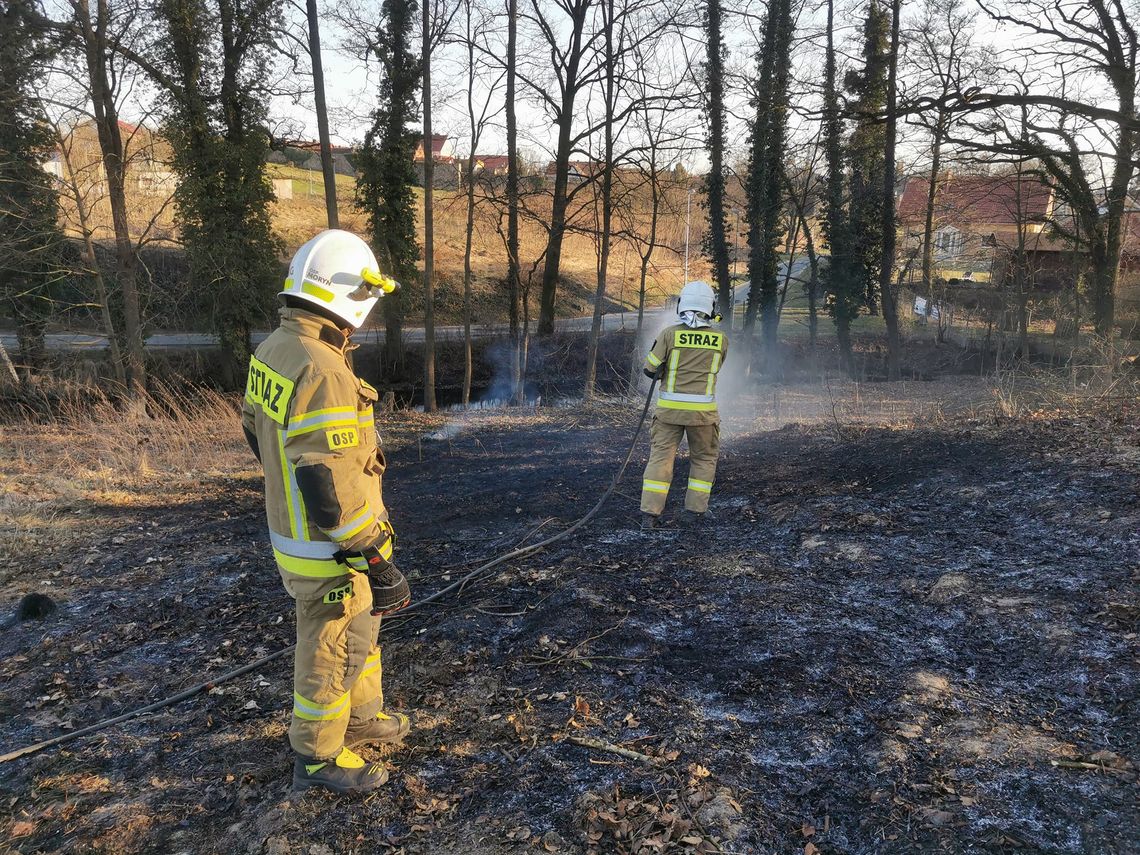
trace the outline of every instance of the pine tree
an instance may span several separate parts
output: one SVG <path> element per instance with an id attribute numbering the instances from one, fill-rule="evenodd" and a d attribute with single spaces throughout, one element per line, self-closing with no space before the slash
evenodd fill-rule
<path id="1" fill-rule="evenodd" d="M 42 168 L 52 146 L 52 135 L 33 93 L 46 48 L 32 20 L 35 11 L 32 0 L 0 0 L 0 20 L 5 37 L 0 41 L 0 296 L 17 322 L 23 362 L 29 373 L 42 358 L 44 331 L 55 304 L 55 292 L 64 276 L 61 266 L 64 243 L 58 224 L 58 197 L 49 174 Z"/>
<path id="2" fill-rule="evenodd" d="M 409 130 L 409 124 L 417 117 L 418 95 L 422 70 L 419 60 L 412 52 L 412 34 L 418 7 L 415 0 L 384 0 L 381 25 L 373 48 L 384 70 L 384 77 L 379 87 L 378 104 L 358 159 L 357 205 L 367 214 L 372 245 L 383 271 L 407 286 L 418 277 L 416 263 L 419 258 L 414 207 L 416 176 L 414 161 L 417 133 Z M 388 370 L 398 375 L 403 371 L 402 321 L 408 296 L 404 288 L 383 299 L 386 320 L 385 361 Z"/>
<path id="3" fill-rule="evenodd" d="M 850 193 L 849 216 L 853 245 L 853 274 L 864 290 L 866 304 L 873 315 L 877 312 L 878 279 L 882 258 L 883 233 L 882 220 L 884 193 L 886 130 L 881 118 L 886 108 L 888 86 L 890 15 L 877 0 L 870 0 L 864 25 L 863 68 L 859 71 L 850 71 L 845 79 L 846 88 L 853 97 L 851 108 L 856 120 L 848 146 L 850 169 Z"/>

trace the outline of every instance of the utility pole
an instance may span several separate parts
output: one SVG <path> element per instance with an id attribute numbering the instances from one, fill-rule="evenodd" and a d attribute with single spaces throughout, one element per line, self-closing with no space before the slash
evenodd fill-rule
<path id="1" fill-rule="evenodd" d="M 316 0 L 307 0 L 307 8 L 309 47 L 314 85 L 314 93 L 327 215 L 328 227 L 334 229 L 339 227 L 335 175 L 331 147 L 321 54 L 318 15 Z"/>
<path id="2" fill-rule="evenodd" d="M 692 189 L 690 184 L 687 195 L 686 218 L 685 224 L 684 249 L 684 266 L 682 287 L 689 282 L 689 248 L 691 207 Z"/>

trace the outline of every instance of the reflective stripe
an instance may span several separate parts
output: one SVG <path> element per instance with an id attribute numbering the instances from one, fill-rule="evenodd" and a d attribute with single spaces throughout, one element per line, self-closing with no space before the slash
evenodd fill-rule
<path id="1" fill-rule="evenodd" d="M 646 362 L 650 367 L 654 368 L 658 367 L 662 363 L 662 359 L 651 352 L 646 358 Z"/>
<path id="2" fill-rule="evenodd" d="M 671 392 L 675 391 L 677 368 L 681 351 L 678 349 L 673 349 L 670 358 L 666 386 L 664 391 Z"/>
<path id="3" fill-rule="evenodd" d="M 721 360 L 721 355 L 719 352 L 714 354 L 706 385 L 706 395 L 711 396 L 714 394 L 717 371 L 718 371 Z"/>
<path id="4" fill-rule="evenodd" d="M 710 394 L 697 394 L 670 392 L 660 392 L 660 398 L 666 400 L 691 403 L 706 403 L 715 402 L 715 396 Z"/>
<path id="5" fill-rule="evenodd" d="M 331 704 L 320 704 L 305 698 L 295 691 L 294 696 L 293 714 L 297 717 L 309 721 L 316 721 L 335 720 L 349 711 L 350 707 L 350 696 L 347 692 Z"/>
<path id="6" fill-rule="evenodd" d="M 312 282 L 306 280 L 302 284 L 301 289 L 302 293 L 312 296 L 326 303 L 332 303 L 335 298 L 334 294 L 330 291 Z"/>
<path id="7" fill-rule="evenodd" d="M 714 412 L 718 409 L 715 401 L 708 403 L 686 402 L 662 399 L 658 401 L 660 408 L 690 411 Z"/>
<path id="8" fill-rule="evenodd" d="M 668 482 L 656 481 L 657 480 L 643 479 L 643 491 L 647 492 L 662 493 L 667 493 L 670 485 Z"/>
<path id="9" fill-rule="evenodd" d="M 350 568 L 362 573 L 367 573 L 369 569 L 367 559 L 361 555 L 349 555 L 344 558 Z M 381 557 L 386 561 L 391 561 L 393 554 L 393 546 L 391 538 L 387 538 L 377 549 Z"/>
<path id="10" fill-rule="evenodd" d="M 369 656 L 366 660 L 364 668 L 361 673 L 361 678 L 365 677 L 377 672 L 381 671 L 382 666 L 381 659 L 381 654 L 378 650 L 378 652 Z"/>
<path id="11" fill-rule="evenodd" d="M 281 568 L 296 575 L 312 578 L 332 578 L 350 575 L 350 569 L 331 559 L 316 559 L 291 556 L 275 548 L 274 552 L 275 560 Z"/>
<path id="12" fill-rule="evenodd" d="M 295 539 L 308 539 L 302 498 L 296 480 L 293 466 L 289 463 L 284 449 L 285 431 L 278 431 L 279 453 L 281 461 L 284 489 L 289 517 L 291 535 Z"/>
<path id="13" fill-rule="evenodd" d="M 326 531 L 327 535 L 335 540 L 340 541 L 349 538 L 363 530 L 375 520 L 370 508 L 366 505 L 364 509 L 354 517 L 339 527 Z"/>
<path id="14" fill-rule="evenodd" d="M 292 557 L 330 560 L 340 548 L 338 544 L 326 541 L 308 541 L 290 538 L 270 530 L 270 537 L 273 548 L 279 552 Z"/>
<path id="15" fill-rule="evenodd" d="M 710 493 L 713 486 L 711 482 L 704 481 L 697 479 L 690 478 L 688 482 L 688 490 Z"/>
<path id="16" fill-rule="evenodd" d="M 375 419 L 373 408 L 371 406 L 363 410 L 357 412 L 357 420 L 362 424 L 370 424 L 374 423 Z"/>
<path id="17" fill-rule="evenodd" d="M 287 436 L 291 437 L 307 433 L 324 428 L 343 426 L 353 426 L 357 424 L 357 410 L 353 407 L 335 407 L 326 409 L 313 411 L 290 418 L 288 423 Z"/>

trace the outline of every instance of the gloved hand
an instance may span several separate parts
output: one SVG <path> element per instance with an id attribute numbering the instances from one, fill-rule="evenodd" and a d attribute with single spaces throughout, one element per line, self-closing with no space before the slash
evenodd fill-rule
<path id="1" fill-rule="evenodd" d="M 373 545 L 352 552 L 344 551 L 337 553 L 337 560 L 358 572 L 367 574 L 373 597 L 373 614 L 390 614 L 407 606 L 410 602 L 410 587 L 406 579 L 390 559 L 383 554 L 391 555 L 391 534 L 386 534 Z"/>
<path id="2" fill-rule="evenodd" d="M 369 559 L 368 578 L 373 597 L 373 614 L 387 615 L 400 610 L 409 605 L 411 598 L 410 587 L 406 579 L 393 562 L 385 561 L 378 553 Z"/>

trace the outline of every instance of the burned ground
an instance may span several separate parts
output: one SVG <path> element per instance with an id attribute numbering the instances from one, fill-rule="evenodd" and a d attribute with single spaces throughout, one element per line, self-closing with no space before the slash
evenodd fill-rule
<path id="1" fill-rule="evenodd" d="M 0 768 L 4 831 L 14 851 L 525 853 L 529 852 L 1133 852 L 1140 849 L 1136 780 L 1140 684 L 1137 666 L 1140 456 L 1135 428 L 1122 418 L 996 424 L 956 420 L 901 430 L 823 424 L 741 435 L 727 442 L 708 527 L 638 531 L 634 470 L 595 522 L 571 539 L 385 631 L 386 696 L 390 707 L 417 710 L 417 727 L 403 748 L 376 753 L 393 767 L 393 783 L 364 802 L 289 793 L 286 702 L 291 674 L 287 659 L 165 711 Z M 17 577 L 29 590 L 49 580 L 62 607 L 44 623 L 23 623 L 0 639 L 0 743 L 7 749 L 150 702 L 291 642 L 291 607 L 266 556 L 258 481 L 251 470 L 202 478 L 193 494 L 146 503 L 77 506 L 88 539 L 72 549 L 29 554 Z M 386 489 L 401 536 L 400 560 L 419 595 L 436 589 L 534 530 L 551 531 L 586 511 L 609 480 L 633 424 L 629 410 L 578 417 L 473 420 L 434 444 L 407 435 L 392 456 Z"/>

